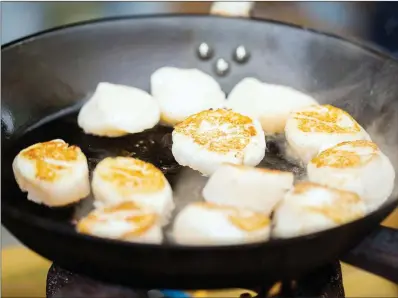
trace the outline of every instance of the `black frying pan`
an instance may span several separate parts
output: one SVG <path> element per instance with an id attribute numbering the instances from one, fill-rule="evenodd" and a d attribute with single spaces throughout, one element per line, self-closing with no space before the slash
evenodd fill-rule
<path id="1" fill-rule="evenodd" d="M 89 159 L 91 169 L 103 156 L 123 154 L 134 151 L 138 157 L 151 162 L 162 169 L 172 184 L 181 170 L 172 157 L 167 139 L 170 135 L 170 129 L 159 127 L 147 132 L 116 139 L 101 138 L 85 135 L 76 125 L 76 113 L 83 100 L 93 92 L 98 82 L 105 81 L 130 85 L 148 90 L 150 73 L 162 66 L 195 67 L 213 74 L 227 93 L 243 77 L 254 76 L 264 81 L 288 85 L 313 95 L 322 103 L 330 103 L 347 110 L 367 129 L 393 162 L 397 171 L 398 125 L 398 62 L 383 53 L 336 37 L 300 28 L 272 22 L 208 16 L 154 16 L 148 17 L 118 19 L 87 23 L 50 31 L 8 44 L 2 50 L 2 209 L 2 223 L 24 244 L 43 256 L 72 271 L 88 274 L 98 279 L 140 287 L 195 288 L 232 287 L 246 287 L 300 276 L 336 258 L 340 258 L 398 282 L 398 234 L 395 230 L 378 227 L 379 223 L 397 206 L 397 195 L 393 196 L 382 208 L 364 218 L 340 227 L 304 237 L 253 244 L 222 247 L 187 247 L 165 244 L 161 246 L 126 243 L 77 234 L 71 222 L 81 205 L 55 209 L 37 205 L 27 200 L 15 183 L 11 167 L 12 160 L 19 150 L 36 142 L 59 138 L 81 147 Z M 213 71 L 213 61 L 200 61 L 195 54 L 197 45 L 205 41 L 214 47 L 216 56 L 230 60 L 232 50 L 241 43 L 251 52 L 251 59 L 244 65 L 231 63 L 230 73 L 224 77 L 217 77 Z M 147 145 L 143 148 L 134 146 L 141 140 Z M 351 251 L 367 236 L 366 241 Z"/>

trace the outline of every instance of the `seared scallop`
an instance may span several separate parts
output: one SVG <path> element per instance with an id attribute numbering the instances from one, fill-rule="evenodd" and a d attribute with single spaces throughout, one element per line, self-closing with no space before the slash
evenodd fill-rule
<path id="1" fill-rule="evenodd" d="M 172 126 L 182 121 L 188 117 L 199 112 L 212 108 L 220 108 L 224 106 L 225 102 L 225 95 L 220 86 L 211 76 L 197 69 L 186 69 L 171 67 L 162 67 L 154 72 L 151 77 L 151 92 L 153 96 L 159 103 L 161 111 L 161 123 L 165 125 Z"/>
<path id="2" fill-rule="evenodd" d="M 241 114 L 225 109 L 219 109 L 215 110 L 207 110 L 193 115 L 189 117 L 182 122 L 175 126 L 172 135 L 173 144 L 172 149 L 173 156 L 180 165 L 187 166 L 206 175 L 212 174 L 221 164 L 226 162 L 234 164 L 255 166 L 262 160 L 265 154 L 265 138 L 259 122 Z"/>
<path id="3" fill-rule="evenodd" d="M 376 144 L 370 141 L 349 141 L 343 142 L 320 153 L 310 161 L 307 167 L 307 171 L 309 180 L 324 185 L 357 193 L 365 202 L 371 212 L 386 201 L 394 189 L 395 171 L 388 157 L 382 153 Z"/>
<path id="4" fill-rule="evenodd" d="M 246 243 L 269 240 L 270 231 L 270 220 L 266 215 L 245 209 L 219 205 L 203 202 L 196 202 L 188 205 L 178 214 L 174 222 L 172 234 L 173 239 L 177 244 L 192 245 L 222 245 Z"/>
<path id="5" fill-rule="evenodd" d="M 78 125 L 88 134 L 107 137 L 118 137 L 134 133 L 138 133 L 153 127 L 159 122 L 160 116 L 160 110 L 158 104 L 147 92 L 133 87 L 102 82 L 104 83 L 99 83 L 92 97 L 84 104 L 79 113 L 78 118 Z"/>
<path id="6" fill-rule="evenodd" d="M 278 202 L 283 199 L 285 193 L 293 187 L 294 176 L 291 172 L 287 172 L 229 164 L 223 164 L 214 172 L 203 189 L 203 197 L 208 202 L 223 205 L 228 205 L 248 209 L 270 215 L 272 211 Z"/>
<path id="7" fill-rule="evenodd" d="M 161 244 L 163 237 L 161 227 L 158 220 L 158 214 L 133 202 L 124 202 L 113 206 L 96 209 L 91 212 L 85 217 L 78 221 L 76 228 L 78 232 L 99 237 L 114 239 L 132 242 L 146 243 Z"/>
<path id="8" fill-rule="evenodd" d="M 98 164 L 93 173 L 92 186 L 95 199 L 95 207 L 110 206 L 131 201 L 152 209 L 161 216 L 162 224 L 166 224 L 175 205 L 173 201 L 172 190 L 167 180 L 161 171 L 151 164 L 131 157 L 107 157 Z"/>
<path id="9" fill-rule="evenodd" d="M 340 109 L 330 105 L 314 105 L 316 106 L 307 107 L 291 113 L 286 123 L 285 132 L 287 142 L 290 148 L 293 152 L 305 165 L 321 151 L 331 147 L 343 141 L 364 140 L 371 140 L 366 131 L 346 112 Z"/>
<path id="10" fill-rule="evenodd" d="M 89 175 L 87 160 L 80 148 L 76 146 L 70 146 L 59 138 L 54 140 L 35 144 L 19 152 L 13 162 L 13 169 L 16 181 L 23 192 L 27 192 L 27 198 L 32 201 L 52 207 L 64 206 L 78 201 L 88 196 L 90 192 Z"/>
<path id="11" fill-rule="evenodd" d="M 235 111 L 259 120 L 266 135 L 271 135 L 283 133 L 289 115 L 292 111 L 309 106 L 318 104 L 314 98 L 306 94 L 287 86 L 264 83 L 254 78 L 245 78 L 236 85 L 228 96 L 227 106 Z"/>
<path id="12" fill-rule="evenodd" d="M 292 190 L 288 192 L 283 200 L 278 205 L 274 213 L 272 236 L 278 238 L 287 238 L 310 234 L 320 231 L 339 226 L 365 216 L 366 208 L 364 202 L 356 193 L 331 188 L 308 182 L 299 182 Z"/>

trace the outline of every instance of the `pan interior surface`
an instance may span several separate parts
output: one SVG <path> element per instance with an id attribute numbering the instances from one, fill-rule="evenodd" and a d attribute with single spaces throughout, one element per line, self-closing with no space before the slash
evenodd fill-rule
<path id="1" fill-rule="evenodd" d="M 158 125 L 149 130 L 139 133 L 117 138 L 98 137 L 84 133 L 77 123 L 77 111 L 72 110 L 65 113 L 61 113 L 53 119 L 34 126 L 19 137 L 14 144 L 4 165 L 10 171 L 12 167 L 11 162 L 19 151 L 33 144 L 60 138 L 70 144 L 79 146 L 87 157 L 89 168 L 91 174 L 98 162 L 107 157 L 125 156 L 132 157 L 151 163 L 160 169 L 165 175 L 174 190 L 174 200 L 176 205 L 175 214 L 190 202 L 202 200 L 201 191 L 208 178 L 204 177 L 198 172 L 179 165 L 175 160 L 171 151 L 172 142 L 171 137 L 172 128 Z M 26 194 L 20 191 L 15 181 L 10 180 L 7 184 L 7 193 L 13 196 L 12 206 L 25 206 L 29 208 L 42 208 L 41 216 L 65 224 L 72 230 L 75 222 L 94 208 L 92 195 L 78 203 L 66 207 L 50 208 L 43 206 L 38 206 L 26 199 Z M 304 173 L 303 169 L 285 159 L 280 151 L 284 144 L 282 138 L 273 138 L 268 144 L 267 154 L 258 167 L 291 171 L 296 175 L 296 179 L 300 179 Z M 5 176 L 12 179 L 12 172 Z M 170 226 L 165 229 L 167 236 Z"/>
<path id="2" fill-rule="evenodd" d="M 11 163 L 18 151 L 34 143 L 59 138 L 81 147 L 89 159 L 90 171 L 103 157 L 120 155 L 136 157 L 152 163 L 163 171 L 177 194 L 182 193 L 179 208 L 192 199 L 188 194 L 199 195 L 205 179 L 188 169 L 178 166 L 171 153 L 171 129 L 159 126 L 145 132 L 115 139 L 96 137 L 84 134 L 77 125 L 77 111 L 83 100 L 91 96 L 99 82 L 119 83 L 149 90 L 149 77 L 157 69 L 164 66 L 199 69 L 213 75 L 227 94 L 244 77 L 254 77 L 266 82 L 290 86 L 313 96 L 321 103 L 329 103 L 346 110 L 362 125 L 390 159 L 398 173 L 398 63 L 390 57 L 340 39 L 276 23 L 202 16 L 178 16 L 128 19 L 91 23 L 44 34 L 8 46 L 2 50 L 2 216 L 2 221 L 25 245 L 68 269 L 89 274 L 101 279 L 136 286 L 189 288 L 235 287 L 246 282 L 260 283 L 265 280 L 276 280 L 300 275 L 328 262 L 354 246 L 376 226 L 394 207 L 391 203 L 397 200 L 397 183 L 389 202 L 374 214 L 351 224 L 314 235 L 284 241 L 210 249 L 180 249 L 174 245 L 151 246 L 128 244 L 80 235 L 74 232 L 73 220 L 87 213 L 92 206 L 90 198 L 75 206 L 53 209 L 29 202 L 19 190 L 14 180 Z M 205 41 L 215 49 L 215 56 L 229 60 L 234 48 L 242 44 L 251 52 L 251 58 L 246 64 L 238 65 L 231 63 L 230 73 L 223 78 L 214 74 L 213 61 L 202 61 L 196 57 L 196 46 Z M 268 156 L 259 166 L 293 171 L 299 179 L 303 173 L 302 169 L 283 158 L 275 146 L 269 146 Z M 269 144 L 280 144 L 277 139 Z"/>

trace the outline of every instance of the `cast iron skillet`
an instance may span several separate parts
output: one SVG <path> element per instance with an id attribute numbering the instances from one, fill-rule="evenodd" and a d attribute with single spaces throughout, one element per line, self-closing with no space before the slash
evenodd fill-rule
<path id="1" fill-rule="evenodd" d="M 227 93 L 242 77 L 253 76 L 268 82 L 288 85 L 314 95 L 322 103 L 330 103 L 347 110 L 367 129 L 393 162 L 397 171 L 398 125 L 398 63 L 384 53 L 328 35 L 274 22 L 207 16 L 154 16 L 148 17 L 116 19 L 86 23 L 49 31 L 11 43 L 2 48 L 2 109 L 1 113 L 2 141 L 2 223 L 25 245 L 45 257 L 70 270 L 91 275 L 102 280 L 140 287 L 195 288 L 234 287 L 246 287 L 288 278 L 296 278 L 338 257 L 396 281 L 397 259 L 397 234 L 395 230 L 379 227 L 375 234 L 349 253 L 351 249 L 378 227 L 379 223 L 397 206 L 396 194 L 381 208 L 367 217 L 343 226 L 308 236 L 257 244 L 220 247 L 188 247 L 165 244 L 161 246 L 126 243 L 81 235 L 74 231 L 72 220 L 81 204 L 64 208 L 52 209 L 29 202 L 16 186 L 11 167 L 12 160 L 19 150 L 33 143 L 58 138 L 80 146 L 88 157 L 91 169 L 103 156 L 136 153 L 136 157 L 152 162 L 164 171 L 172 185 L 181 170 L 172 157 L 169 145 L 170 129 L 158 127 L 148 132 L 117 139 L 99 138 L 82 134 L 76 123 L 76 112 L 81 104 L 94 90 L 98 82 L 105 81 L 130 85 L 149 90 L 149 77 L 152 72 L 161 66 L 195 67 L 213 74 Z M 251 52 L 251 59 L 244 65 L 231 64 L 231 72 L 226 77 L 217 77 L 213 72 L 213 61 L 200 61 L 195 54 L 196 46 L 205 41 L 215 48 L 215 56 L 230 60 L 232 50 L 241 43 Z M 274 159 L 281 158 L 271 150 L 269 154 Z"/>

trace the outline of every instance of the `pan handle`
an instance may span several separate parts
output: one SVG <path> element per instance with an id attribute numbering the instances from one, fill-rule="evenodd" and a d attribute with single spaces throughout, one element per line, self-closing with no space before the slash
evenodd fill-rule
<path id="1" fill-rule="evenodd" d="M 341 261 L 370 272 L 398 284 L 398 230 L 389 227 L 379 226 L 373 233 L 368 236 L 358 245 L 341 258 Z"/>
<path id="2" fill-rule="evenodd" d="M 244 1 L 230 2 L 226 1 L 228 2 L 213 2 L 210 9 L 210 14 L 213 15 L 217 15 L 229 17 L 237 17 L 250 18 L 252 12 L 254 7 L 255 3 L 254 1 Z"/>

